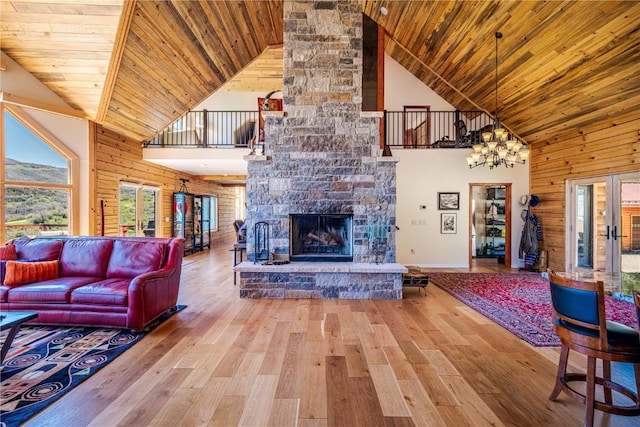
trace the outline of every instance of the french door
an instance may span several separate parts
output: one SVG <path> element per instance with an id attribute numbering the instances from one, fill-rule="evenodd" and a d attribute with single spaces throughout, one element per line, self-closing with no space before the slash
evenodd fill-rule
<path id="1" fill-rule="evenodd" d="M 623 293 L 630 293 L 630 289 L 640 288 L 640 172 L 569 181 L 567 202 L 567 270 L 588 273 L 602 273 L 616 277 L 620 276 Z"/>
<path id="2" fill-rule="evenodd" d="M 155 187 L 146 186 L 138 184 L 121 182 L 119 192 L 119 236 L 138 236 L 157 237 L 156 228 L 158 213 L 158 201 L 159 189 Z"/>

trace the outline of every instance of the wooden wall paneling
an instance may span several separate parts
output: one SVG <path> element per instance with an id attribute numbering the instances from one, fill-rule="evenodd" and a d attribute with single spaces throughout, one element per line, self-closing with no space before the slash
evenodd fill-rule
<path id="1" fill-rule="evenodd" d="M 97 124 L 92 123 L 95 129 L 95 199 L 93 203 L 94 216 L 92 234 L 99 234 L 99 218 L 95 218 L 99 213 L 100 201 L 104 201 L 104 221 L 105 235 L 115 236 L 119 234 L 118 213 L 119 185 L 121 181 L 131 182 L 149 185 L 160 188 L 160 220 L 159 235 L 170 236 L 172 231 L 171 221 L 166 222 L 165 218 L 172 218 L 172 194 L 180 188 L 180 177 L 189 179 L 187 186 L 190 193 L 218 196 L 219 228 L 212 236 L 212 243 L 231 240 L 236 236 L 232 225 L 235 211 L 235 195 L 233 187 L 227 187 L 212 183 L 187 174 L 142 160 L 142 148 L 139 141 L 118 134 Z"/>
<path id="2" fill-rule="evenodd" d="M 565 134 L 557 134 L 550 140 L 540 141 L 532 144 L 532 154 L 530 164 L 530 193 L 539 195 L 542 203 L 533 210 L 540 216 L 543 226 L 544 242 L 543 249 L 549 251 L 549 267 L 561 271 L 565 268 L 566 231 L 565 216 L 566 208 L 565 204 L 566 180 L 609 175 L 636 171 L 640 169 L 640 138 L 638 134 L 640 127 L 640 117 L 636 114 L 635 119 L 627 115 L 617 119 L 608 119 L 584 129 L 572 129 Z"/>

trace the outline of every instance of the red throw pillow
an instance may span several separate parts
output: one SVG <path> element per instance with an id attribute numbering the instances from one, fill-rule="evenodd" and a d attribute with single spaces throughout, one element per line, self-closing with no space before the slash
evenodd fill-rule
<path id="1" fill-rule="evenodd" d="M 11 287 L 57 278 L 59 274 L 59 262 L 55 260 L 53 261 L 27 262 L 11 261 L 6 261 L 6 273 L 4 283 L 4 285 Z"/>
<path id="2" fill-rule="evenodd" d="M 15 246 L 12 244 L 7 244 L 9 245 L 1 246 L 0 249 L 0 260 L 17 260 L 17 254 Z"/>

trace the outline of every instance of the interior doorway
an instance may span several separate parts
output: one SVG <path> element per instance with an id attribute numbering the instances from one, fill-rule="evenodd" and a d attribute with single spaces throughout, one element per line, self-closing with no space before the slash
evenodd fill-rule
<path id="1" fill-rule="evenodd" d="M 511 264 L 511 183 L 469 183 L 469 190 L 470 209 L 469 216 L 469 265 L 473 265 L 475 260 L 490 260 L 510 268 Z"/>

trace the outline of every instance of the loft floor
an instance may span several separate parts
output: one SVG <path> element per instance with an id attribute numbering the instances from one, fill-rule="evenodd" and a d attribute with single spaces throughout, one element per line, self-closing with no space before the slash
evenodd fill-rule
<path id="1" fill-rule="evenodd" d="M 231 244 L 186 257 L 183 272 L 183 284 L 178 302 L 189 306 L 114 361 L 25 425 L 30 426 L 208 426 L 327 426 L 338 425 L 357 426 L 468 426 L 497 425 L 538 426 L 581 426 L 584 408 L 564 395 L 556 403 L 547 401 L 554 382 L 559 350 L 533 348 L 431 284 L 425 295 L 417 288 L 406 289 L 402 301 L 324 300 L 262 300 L 240 299 L 233 284 Z M 637 426 L 638 418 L 605 416 L 596 411 L 597 426 Z M 505 266 L 482 259 L 470 271 L 505 271 Z M 584 367 L 587 361 L 578 357 L 571 363 Z M 441 269 L 454 272 L 470 270 Z"/>

